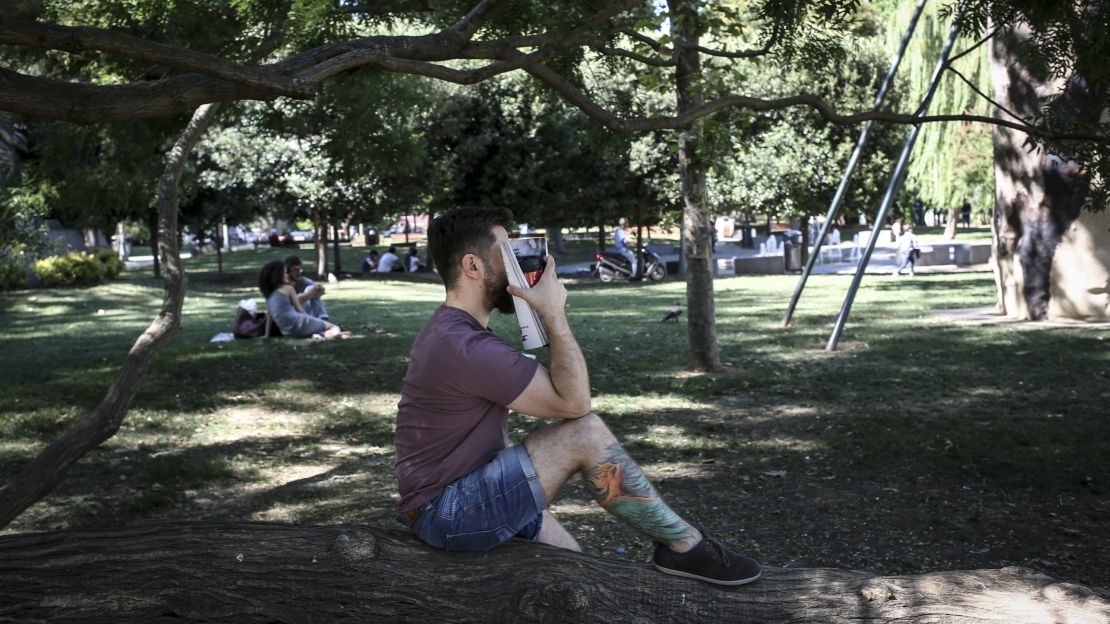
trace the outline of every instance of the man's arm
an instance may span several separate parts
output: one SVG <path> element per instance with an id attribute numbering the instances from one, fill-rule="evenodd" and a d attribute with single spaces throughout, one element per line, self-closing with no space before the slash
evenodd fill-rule
<path id="1" fill-rule="evenodd" d="M 590 389 L 586 361 L 573 335 L 566 317 L 565 308 L 567 292 L 556 276 L 554 259 L 549 255 L 544 274 L 534 287 L 524 292 L 509 285 L 509 292 L 526 300 L 536 311 L 547 330 L 551 355 L 551 371 L 540 365 L 528 386 L 508 407 L 523 414 L 544 418 L 574 419 L 588 414 L 591 409 Z"/>
<path id="2" fill-rule="evenodd" d="M 296 295 L 298 302 L 303 304 L 312 299 L 317 299 L 323 296 L 325 287 L 307 278 L 300 278 L 305 281 L 305 286 L 304 290 Z"/>

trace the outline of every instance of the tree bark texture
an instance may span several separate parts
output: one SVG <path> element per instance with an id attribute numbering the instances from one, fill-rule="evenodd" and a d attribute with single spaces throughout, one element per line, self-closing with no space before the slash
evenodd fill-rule
<path id="1" fill-rule="evenodd" d="M 857 571 L 829 569 L 768 569 L 757 583 L 737 588 L 724 588 L 661 574 L 648 564 L 628 564 L 527 542 L 512 542 L 487 553 L 446 553 L 429 548 L 407 533 L 353 526 L 304 526 L 256 523 L 172 523 L 124 528 L 0 536 L 0 621 L 16 624 L 47 621 L 75 623 L 173 622 L 298 623 L 333 622 L 623 622 L 680 624 L 690 622 L 825 624 L 911 623 L 1101 623 L 1110 620 L 1109 592 L 1056 581 L 1022 567 L 885 577 Z"/>
<path id="2" fill-rule="evenodd" d="M 105 396 L 90 415 L 78 422 L 45 448 L 15 475 L 0 486 L 0 527 L 4 526 L 51 490 L 61 479 L 70 466 L 117 432 L 132 400 L 140 387 L 153 361 L 180 329 L 181 312 L 185 291 L 185 276 L 181 265 L 177 226 L 179 184 L 190 152 L 214 117 L 219 105 L 209 104 L 198 108 L 182 134 L 168 153 L 164 170 L 159 182 L 158 197 L 159 218 L 157 243 L 164 274 L 164 296 L 161 310 L 158 315 L 133 345 Z"/>
<path id="3" fill-rule="evenodd" d="M 711 229 L 706 198 L 706 176 L 704 163 L 699 151 L 701 136 L 701 123 L 695 122 L 692 127 L 682 130 L 679 136 L 679 157 L 684 208 L 682 233 L 687 285 L 687 325 L 691 368 L 701 371 L 721 370 L 721 364 L 715 324 Z M 697 49 L 699 37 L 697 3 L 689 0 L 668 0 L 672 17 L 672 29 L 675 39 L 677 108 L 679 115 L 702 105 L 700 54 Z"/>
<path id="4" fill-rule="evenodd" d="M 1110 249 L 1110 222 L 1105 213 L 1080 215 L 1089 182 L 1077 166 L 1042 151 L 1030 151 L 1025 147 L 1026 133 L 996 125 L 993 129 L 996 183 L 996 201 L 992 224 L 993 253 L 999 312 L 1016 319 L 1073 318 L 1087 320 L 1110 319 Z M 1031 118 L 1039 112 L 1046 97 L 1062 87 L 1061 81 L 1042 72 L 1046 70 L 1026 66 L 1014 51 L 1031 38 L 1025 27 L 1002 31 L 991 41 L 990 60 L 995 101 L 1022 117 Z M 996 111 L 997 118 L 1007 115 L 1003 111 Z"/>
<path id="5" fill-rule="evenodd" d="M 333 257 L 334 271 L 337 276 L 342 273 L 340 239 L 340 226 L 337 224 L 333 224 L 331 229 L 332 233 L 332 243 Z"/>
<path id="6" fill-rule="evenodd" d="M 159 248 L 158 244 L 159 238 L 158 232 L 159 226 L 159 212 L 153 212 L 148 219 L 148 226 L 150 231 L 151 241 L 151 248 L 153 259 L 152 268 L 154 279 L 162 279 L 160 254 L 156 252 Z"/>
<path id="7" fill-rule="evenodd" d="M 960 217 L 959 211 L 959 207 L 949 207 L 947 210 L 948 215 L 943 236 L 945 240 L 955 240 Z"/>

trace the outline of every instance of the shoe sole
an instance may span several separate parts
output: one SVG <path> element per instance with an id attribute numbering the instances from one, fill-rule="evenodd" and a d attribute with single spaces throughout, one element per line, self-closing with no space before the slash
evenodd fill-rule
<path id="1" fill-rule="evenodd" d="M 702 576 L 691 573 L 671 569 L 663 567 L 657 564 L 653 564 L 656 569 L 664 574 L 704 581 L 712 584 L 726 586 L 738 586 L 751 583 L 757 580 L 761 577 L 761 572 L 752 577 L 730 581 L 726 581 Z"/>

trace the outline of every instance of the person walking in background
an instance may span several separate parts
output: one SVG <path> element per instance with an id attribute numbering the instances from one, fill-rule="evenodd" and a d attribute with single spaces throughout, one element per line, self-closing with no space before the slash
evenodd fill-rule
<path id="1" fill-rule="evenodd" d="M 900 239 L 899 246 L 899 252 L 903 257 L 902 261 L 898 269 L 893 272 L 892 276 L 900 276 L 908 265 L 911 276 L 915 274 L 915 266 L 916 260 L 920 253 L 918 242 L 914 233 L 914 228 L 911 224 L 907 224 Z"/>
<path id="2" fill-rule="evenodd" d="M 329 316 L 325 305 L 321 298 L 325 295 L 325 289 L 323 285 L 303 276 L 301 259 L 295 255 L 289 255 L 284 261 L 290 282 L 295 290 L 298 302 L 303 311 L 311 316 L 324 320 L 328 320 Z"/>
<path id="3" fill-rule="evenodd" d="M 972 210 L 971 205 L 969 201 L 965 201 L 961 208 L 961 221 L 962 225 L 966 228 L 970 227 L 971 223 L 971 214 Z"/>

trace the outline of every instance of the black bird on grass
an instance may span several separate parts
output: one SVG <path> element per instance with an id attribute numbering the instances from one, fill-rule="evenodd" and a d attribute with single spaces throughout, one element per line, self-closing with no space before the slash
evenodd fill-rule
<path id="1" fill-rule="evenodd" d="M 682 313 L 682 310 L 680 302 L 676 302 L 674 308 L 670 311 L 662 318 L 661 322 L 665 322 L 671 320 L 678 321 L 678 319 Z"/>

